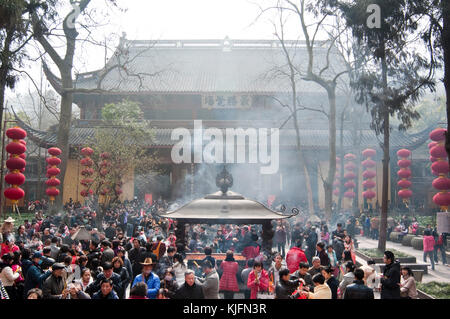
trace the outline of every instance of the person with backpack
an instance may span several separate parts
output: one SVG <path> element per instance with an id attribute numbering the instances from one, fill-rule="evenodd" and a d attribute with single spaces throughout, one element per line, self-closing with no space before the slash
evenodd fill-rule
<path id="1" fill-rule="evenodd" d="M 434 255 L 435 264 L 438 264 L 439 259 L 438 256 L 438 252 L 442 253 L 441 254 L 442 261 L 443 265 L 447 264 L 446 255 L 446 251 L 445 247 L 446 241 L 446 237 L 443 233 L 439 234 L 435 228 L 433 234 L 435 238 Z"/>
<path id="2" fill-rule="evenodd" d="M 156 260 L 159 261 L 162 256 L 164 256 L 164 255 L 166 251 L 166 246 L 164 242 L 163 241 L 163 237 L 160 235 L 159 234 L 156 238 L 156 243 L 155 241 L 152 245 L 152 251 L 155 256 L 156 256 Z"/>

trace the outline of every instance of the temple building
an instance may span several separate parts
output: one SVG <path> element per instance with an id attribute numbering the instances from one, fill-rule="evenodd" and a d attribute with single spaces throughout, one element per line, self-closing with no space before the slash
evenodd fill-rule
<path id="1" fill-rule="evenodd" d="M 230 128 L 255 129 L 279 129 L 279 168 L 274 174 L 261 174 L 261 162 L 249 163 L 249 148 L 244 162 L 227 164 L 227 168 L 238 180 L 232 190 L 265 203 L 270 198 L 282 201 L 288 198 L 297 198 L 299 202 L 306 200 L 306 192 L 304 174 L 298 163 L 297 138 L 288 108 L 282 101 L 289 101 L 292 89 L 287 74 L 286 60 L 279 42 L 267 40 L 179 40 L 131 41 L 122 37 L 115 53 L 101 70 L 76 75 L 74 102 L 80 109 L 80 118 L 72 123 L 69 140 L 71 152 L 66 174 L 63 200 L 81 200 L 79 150 L 86 145 L 87 140 L 101 124 L 101 109 L 106 104 L 128 99 L 140 102 L 144 115 L 156 134 L 147 147 L 157 152 L 159 160 L 159 174 L 136 175 L 132 171 L 124 179 L 122 199 L 143 198 L 150 193 L 153 199 L 162 197 L 170 200 L 199 197 L 215 191 L 214 176 L 223 167 L 223 163 L 175 163 L 170 153 L 177 142 L 171 138 L 173 128 L 184 128 L 193 133 L 194 120 L 201 121 L 203 129 L 213 128 L 223 131 Z M 297 84 L 297 99 L 304 110 L 298 111 L 301 148 L 306 157 L 315 203 L 319 208 L 325 206 L 321 176 L 326 176 L 328 153 L 328 101 L 326 91 L 314 82 L 299 80 Z M 369 127 L 370 116 L 365 113 L 364 106 L 349 103 L 348 95 L 341 91 L 336 91 L 337 121 L 336 146 L 339 157 L 341 150 L 357 154 L 368 147 L 377 150 L 376 201 L 381 202 L 381 174 L 382 170 L 380 140 Z M 413 151 L 413 164 L 416 149 L 422 149 L 428 142 L 429 129 L 415 134 L 410 134 L 393 129 L 391 136 L 391 179 L 396 177 L 396 151 L 404 147 Z M 56 145 L 56 131 L 40 131 L 18 122 L 28 133 L 28 138 L 45 149 Z M 304 44 L 298 41 L 288 41 L 288 46 L 295 64 L 304 67 L 307 63 L 307 53 Z M 328 72 L 337 72 L 345 67 L 337 54 L 332 50 L 330 59 L 334 65 Z M 414 192 L 420 192 L 422 198 L 431 203 L 431 182 L 429 187 L 420 187 Z M 61 82 L 47 70 L 47 77 L 57 92 L 61 90 Z M 317 48 L 316 59 L 325 63 L 328 48 Z M 363 205 L 361 172 L 358 184 L 359 206 Z M 346 107 L 350 115 L 345 117 L 342 131 L 339 118 Z M 35 186 L 32 182 L 27 193 L 32 195 Z M 396 184 L 390 190 L 391 196 L 395 196 Z M 351 205 L 350 200 L 344 200 L 344 208 Z"/>

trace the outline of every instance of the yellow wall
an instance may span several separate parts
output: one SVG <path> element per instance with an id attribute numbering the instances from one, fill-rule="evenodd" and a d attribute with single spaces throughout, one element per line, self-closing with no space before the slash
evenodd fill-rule
<path id="1" fill-rule="evenodd" d="M 71 197 L 75 201 L 82 201 L 83 198 L 79 194 L 82 189 L 82 185 L 80 183 L 80 176 L 79 172 L 81 171 L 81 167 L 78 160 L 74 159 L 69 159 L 66 171 L 64 182 L 63 203 L 67 203 Z"/>
<path id="2" fill-rule="evenodd" d="M 68 202 L 71 197 L 74 201 L 78 201 L 82 202 L 83 198 L 80 193 L 83 187 L 80 183 L 82 177 L 80 173 L 82 169 L 80 165 L 78 160 L 74 159 L 69 159 L 66 171 L 64 186 L 63 203 Z M 122 187 L 123 192 L 120 198 L 121 201 L 126 200 L 133 200 L 134 196 L 134 175 L 133 173 L 134 169 L 131 169 L 129 173 L 124 175 L 123 180 L 124 183 Z"/>

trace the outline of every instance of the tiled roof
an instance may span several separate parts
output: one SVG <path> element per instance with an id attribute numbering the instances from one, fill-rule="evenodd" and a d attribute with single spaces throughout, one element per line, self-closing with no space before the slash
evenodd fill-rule
<path id="1" fill-rule="evenodd" d="M 408 148 L 412 150 L 422 145 L 428 140 L 428 135 L 432 128 L 431 128 L 415 134 L 409 134 L 395 130 L 391 134 L 390 143 L 391 149 Z M 300 129 L 301 145 L 310 149 L 320 150 L 324 150 L 328 149 L 328 130 L 322 129 Z M 56 146 L 57 136 L 56 132 L 48 132 L 36 130 L 19 121 L 19 125 L 27 131 L 29 138 L 44 147 Z M 96 128 L 92 127 L 73 127 L 70 129 L 69 142 L 71 146 L 84 146 L 90 138 L 94 137 Z M 154 135 L 153 139 L 149 139 L 145 146 L 149 147 L 168 146 L 174 145 L 177 141 L 171 140 L 171 135 L 173 128 L 157 127 L 153 129 Z M 381 151 L 379 146 L 381 137 L 377 137 L 372 130 L 363 130 L 361 133 L 361 149 L 368 148 L 374 148 Z M 287 128 L 280 130 L 280 147 L 296 147 L 296 135 L 294 129 Z M 344 130 L 343 140 L 344 148 L 351 149 L 353 146 L 352 134 L 350 130 Z M 337 146 L 339 146 L 339 132 L 337 132 Z M 190 128 L 191 137 L 194 131 Z"/>
<path id="2" fill-rule="evenodd" d="M 104 69 L 109 71 L 101 82 L 101 89 L 113 92 L 148 92 L 171 93 L 218 92 L 282 93 L 291 91 L 288 76 L 275 75 L 274 69 L 280 69 L 284 72 L 288 72 L 283 52 L 277 41 L 231 40 L 227 44 L 222 40 L 197 40 L 131 41 L 122 39 L 118 49 L 111 59 L 107 63 Z M 75 87 L 83 89 L 96 89 L 99 81 L 105 71 L 101 70 L 87 73 L 78 74 Z M 307 64 L 307 54 L 305 46 L 301 42 L 288 41 L 294 63 L 300 69 L 304 69 Z M 339 62 L 339 56 L 331 54 L 331 68 L 323 74 L 334 74 L 343 69 L 343 64 Z M 316 92 L 321 89 L 318 85 L 312 82 L 306 82 L 302 80 L 299 84 L 299 92 Z M 325 65 L 327 46 L 322 48 L 318 47 L 315 53 L 315 63 L 321 67 Z M 126 69 L 121 69 L 114 66 L 125 64 Z M 122 54 L 121 47 L 126 48 L 127 55 Z M 141 74 L 142 84 L 139 78 L 136 74 Z"/>

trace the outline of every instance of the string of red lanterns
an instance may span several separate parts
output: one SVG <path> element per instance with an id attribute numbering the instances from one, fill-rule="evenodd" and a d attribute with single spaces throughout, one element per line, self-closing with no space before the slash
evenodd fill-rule
<path id="1" fill-rule="evenodd" d="M 83 197 L 87 197 L 93 194 L 93 192 L 90 188 L 94 181 L 91 177 L 95 171 L 90 167 L 94 164 L 92 158 L 91 160 L 91 156 L 94 152 L 91 148 L 87 147 L 86 147 L 81 150 L 81 154 L 85 157 L 80 160 L 80 164 L 85 167 L 81 172 L 81 173 L 84 177 L 80 182 L 85 188 L 79 193 Z"/>
<path id="2" fill-rule="evenodd" d="M 45 182 L 48 187 L 46 191 L 47 196 L 49 196 L 49 199 L 52 203 L 54 201 L 56 196 L 58 196 L 60 192 L 57 187 L 61 184 L 60 180 L 56 176 L 60 175 L 60 170 L 57 166 L 61 164 L 61 159 L 57 157 L 63 152 L 59 148 L 53 147 L 48 149 L 48 152 L 51 156 L 46 159 L 47 165 L 48 163 L 47 170 L 47 174 L 48 180 Z"/>
<path id="3" fill-rule="evenodd" d="M 344 185 L 345 189 L 346 187 L 346 192 L 344 193 L 344 197 L 351 199 L 353 199 L 356 195 L 354 191 L 353 190 L 356 186 L 354 179 L 356 178 L 356 174 L 354 172 L 356 168 L 356 166 L 353 161 L 356 159 L 356 155 L 349 153 L 344 156 L 344 159 L 348 162 L 344 165 L 344 169 L 347 171 L 344 176 L 344 180 L 345 178 L 346 182 Z"/>
<path id="4" fill-rule="evenodd" d="M 104 186 L 100 192 L 101 196 L 107 196 L 110 192 L 111 190 L 105 185 L 106 181 L 105 178 L 108 174 L 109 173 L 111 164 L 109 160 L 110 156 L 110 154 L 106 152 L 104 152 L 100 154 L 101 161 L 102 160 L 99 166 L 100 166 L 99 176 L 100 175 L 102 185 L 104 185 Z"/>
<path id="5" fill-rule="evenodd" d="M 434 142 L 429 143 L 428 146 L 430 150 L 430 160 L 432 163 L 431 167 L 433 175 L 438 177 L 432 181 L 432 186 L 439 191 L 433 198 L 434 203 L 440 206 L 442 211 L 448 211 L 448 207 L 450 204 L 450 179 L 448 178 L 449 168 L 449 164 L 447 159 L 447 155 L 444 144 L 445 142 L 445 135 L 447 130 L 443 128 L 439 128 L 432 131 L 429 135 L 430 139 Z"/>
<path id="6" fill-rule="evenodd" d="M 396 174 L 402 179 L 398 181 L 397 184 L 402 189 L 398 191 L 398 197 L 402 198 L 403 202 L 407 203 L 412 195 L 412 191 L 408 188 L 412 185 L 410 178 L 412 174 L 409 168 L 411 165 L 411 160 L 409 159 L 411 155 L 411 151 L 407 149 L 401 149 L 396 153 L 399 159 L 397 163 L 400 169 Z"/>
<path id="7" fill-rule="evenodd" d="M 362 192 L 362 196 L 369 202 L 373 200 L 376 196 L 376 192 L 373 190 L 376 186 L 376 182 L 372 179 L 376 177 L 376 172 L 372 169 L 376 166 L 376 162 L 372 158 L 376 156 L 376 151 L 373 149 L 365 149 L 362 153 L 363 157 L 366 158 L 361 164 L 365 169 L 362 175 L 364 180 L 362 184 L 365 191 Z"/>
<path id="8" fill-rule="evenodd" d="M 14 127 L 7 130 L 6 133 L 7 137 L 12 140 L 5 148 L 10 155 L 9 159 L 6 162 L 6 167 L 9 169 L 10 173 L 5 176 L 5 181 L 12 186 L 4 190 L 4 197 L 11 200 L 13 205 L 13 211 L 16 210 L 19 212 L 17 204 L 19 200 L 25 196 L 25 191 L 19 186 L 25 183 L 25 176 L 22 174 L 25 170 L 26 163 L 25 159 L 26 143 L 24 139 L 27 135 L 26 131 L 18 127 Z"/>

